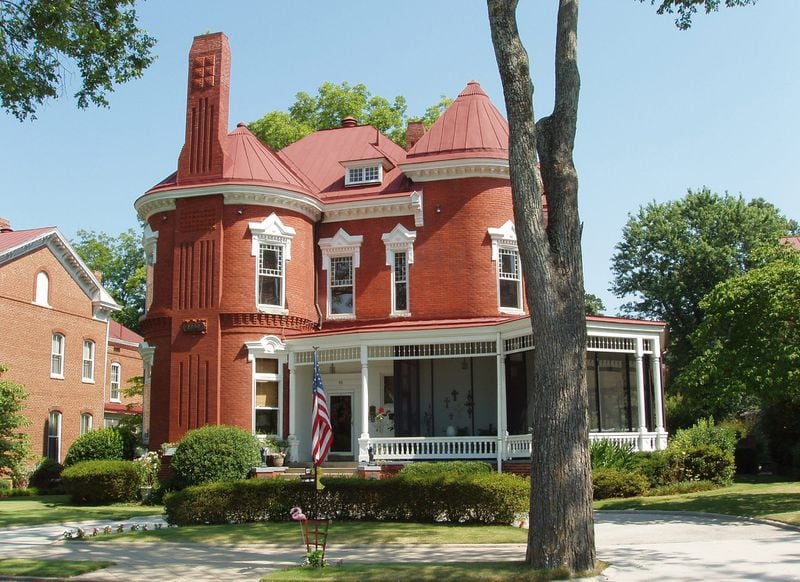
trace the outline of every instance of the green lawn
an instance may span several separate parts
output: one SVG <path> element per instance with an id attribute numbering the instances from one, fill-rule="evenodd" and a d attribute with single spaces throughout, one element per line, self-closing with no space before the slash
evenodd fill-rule
<path id="1" fill-rule="evenodd" d="M 527 530 L 508 526 L 464 525 L 341 521 L 331 523 L 329 537 L 331 545 L 433 544 L 527 543 Z M 257 523 L 207 526 L 203 525 L 134 532 L 89 538 L 93 542 L 165 541 L 179 543 L 234 544 L 298 544 L 302 542 L 301 525 L 296 522 Z"/>
<path id="2" fill-rule="evenodd" d="M 689 494 L 654 497 L 640 497 L 624 499 L 609 499 L 595 502 L 595 508 L 602 510 L 630 509 L 709 512 L 737 516 L 755 517 L 775 520 L 794 525 L 800 525 L 800 482 L 777 481 L 751 478 L 738 480 L 734 485 L 720 489 Z"/>
<path id="3" fill-rule="evenodd" d="M 29 526 L 50 523 L 59 523 L 67 525 L 76 522 L 97 519 L 112 522 L 123 521 L 132 517 L 159 514 L 163 512 L 163 508 L 159 506 L 144 506 L 136 504 L 120 504 L 104 506 L 88 506 L 71 504 L 67 495 L 52 495 L 33 497 L 15 497 L 0 500 L 0 527 L 23 525 Z"/>
<path id="4" fill-rule="evenodd" d="M 114 562 L 102 561 L 84 561 L 40 559 L 0 559 L 0 576 L 21 576 L 41 578 L 68 578 L 106 568 L 115 564 Z"/>
<path id="5" fill-rule="evenodd" d="M 262 578 L 262 582 L 266 581 L 341 580 L 358 580 L 362 582 L 419 580 L 424 581 L 488 581 L 492 582 L 519 581 L 540 581 L 564 579 L 564 572 L 532 570 L 523 562 L 496 562 L 489 561 L 472 563 L 409 563 L 405 564 L 389 563 L 361 564 L 347 564 L 330 566 L 323 569 L 302 568 L 298 567 L 279 571 Z M 584 574 L 588 576 L 596 576 L 608 565 L 601 562 L 594 572 Z"/>

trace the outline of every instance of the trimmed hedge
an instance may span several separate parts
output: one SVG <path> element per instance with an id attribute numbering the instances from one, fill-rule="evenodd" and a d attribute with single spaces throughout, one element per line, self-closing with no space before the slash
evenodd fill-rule
<path id="1" fill-rule="evenodd" d="M 258 466 L 261 461 L 259 440 L 249 432 L 236 427 L 208 425 L 197 429 L 187 432 L 178 444 L 170 465 L 175 487 L 180 488 L 218 481 L 233 481 L 246 478 L 252 468 Z"/>
<path id="2" fill-rule="evenodd" d="M 615 497 L 634 497 L 643 495 L 647 492 L 649 485 L 647 478 L 640 473 L 634 471 L 619 469 L 606 468 L 593 471 L 593 499 L 603 499 Z"/>
<path id="3" fill-rule="evenodd" d="M 125 442 L 122 433 L 114 428 L 106 428 L 87 432 L 76 439 L 70 448 L 63 465 L 67 467 L 83 461 L 96 460 L 124 460 Z"/>
<path id="4" fill-rule="evenodd" d="M 62 478 L 66 492 L 74 503 L 93 503 L 100 504 L 134 500 L 138 497 L 140 482 L 140 472 L 132 461 L 106 460 L 93 460 L 80 462 L 65 468 L 62 474 Z"/>
<path id="5" fill-rule="evenodd" d="M 402 476 L 410 478 L 429 477 L 441 477 L 449 475 L 455 475 L 470 476 L 481 473 L 489 473 L 493 472 L 492 466 L 486 462 L 480 461 L 444 461 L 442 462 L 415 462 L 404 466 L 400 473 Z"/>
<path id="6" fill-rule="evenodd" d="M 693 448 L 668 450 L 669 463 L 667 467 L 666 484 L 684 481 L 710 481 L 719 485 L 727 485 L 732 482 L 735 471 L 735 464 L 733 452 L 723 451 L 718 447 L 713 445 L 700 445 Z"/>
<path id="7" fill-rule="evenodd" d="M 317 507 L 316 514 L 339 520 L 363 520 L 503 524 L 510 524 L 518 513 L 528 512 L 529 494 L 529 481 L 509 474 L 481 473 L 470 477 L 458 476 L 407 479 L 401 476 L 393 479 L 371 480 L 348 478 L 323 478 L 325 489 L 316 494 L 313 486 L 295 481 L 273 480 L 253 480 L 210 483 L 165 495 L 165 506 L 168 522 L 180 525 L 205 523 L 209 524 L 289 520 L 291 507 L 300 506 L 308 512 Z"/>

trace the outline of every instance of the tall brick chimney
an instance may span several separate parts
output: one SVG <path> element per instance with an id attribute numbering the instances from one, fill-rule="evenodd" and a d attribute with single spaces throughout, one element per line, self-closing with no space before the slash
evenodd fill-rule
<path id="1" fill-rule="evenodd" d="M 227 37 L 222 33 L 214 33 L 195 37 L 189 55 L 189 66 L 185 142 L 179 158 L 177 180 L 178 185 L 222 177 L 225 166 L 228 162 L 225 147 L 227 133 L 229 106 L 230 64 L 231 56 Z"/>
<path id="2" fill-rule="evenodd" d="M 423 121 L 409 121 L 407 126 L 406 135 L 406 149 L 409 150 L 424 136 L 425 132 Z"/>

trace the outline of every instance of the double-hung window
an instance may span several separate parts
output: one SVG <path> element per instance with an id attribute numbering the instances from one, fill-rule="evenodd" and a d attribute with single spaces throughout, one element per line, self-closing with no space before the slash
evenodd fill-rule
<path id="1" fill-rule="evenodd" d="M 255 358 L 254 379 L 254 427 L 256 435 L 276 435 L 281 434 L 280 419 L 280 409 L 281 397 L 279 388 L 280 384 L 280 373 L 279 360 L 271 358 Z"/>
<path id="2" fill-rule="evenodd" d="M 95 343 L 91 340 L 84 340 L 83 345 L 82 377 L 82 381 L 89 383 L 94 382 L 94 371 L 95 349 Z"/>
<path id="3" fill-rule="evenodd" d="M 65 336 L 59 333 L 55 333 L 52 335 L 51 346 L 51 366 L 50 377 L 64 379 L 64 363 L 65 341 Z"/>
<path id="4" fill-rule="evenodd" d="M 61 428 L 62 416 L 60 412 L 56 411 L 51 411 L 48 416 L 47 435 L 47 457 L 57 462 L 61 461 L 60 453 L 61 451 Z"/>
<path id="5" fill-rule="evenodd" d="M 259 311 L 281 315 L 288 314 L 286 299 L 286 261 L 291 260 L 291 242 L 296 233 L 295 229 L 285 225 L 276 214 L 272 214 L 260 223 L 250 223 L 249 227 L 252 237 L 252 255 L 256 257 L 256 303 Z"/>
<path id="6" fill-rule="evenodd" d="M 341 319 L 354 318 L 356 311 L 356 281 L 355 274 L 360 262 L 360 249 L 364 236 L 356 235 L 351 236 L 341 228 L 333 237 L 320 239 L 318 243 L 323 253 L 323 267 L 327 272 L 327 309 L 328 317 L 332 319 Z"/>
<path id="7" fill-rule="evenodd" d="M 110 370 L 110 400 L 118 403 L 121 399 L 120 396 L 121 374 L 121 365 L 118 363 L 112 363 Z"/>
<path id="8" fill-rule="evenodd" d="M 501 313 L 516 314 L 524 314 L 522 283 L 522 274 L 514 224 L 510 220 L 498 228 L 489 228 L 488 232 L 492 242 L 492 259 L 496 264 L 498 307 Z"/>
<path id="9" fill-rule="evenodd" d="M 93 426 L 93 416 L 89 413 L 82 413 L 80 419 L 81 422 L 80 427 L 80 434 L 82 435 L 92 430 Z"/>
<path id="10" fill-rule="evenodd" d="M 409 269 L 414 260 L 413 246 L 416 236 L 416 232 L 408 230 L 399 223 L 391 232 L 381 235 L 386 248 L 386 265 L 391 267 L 391 316 L 410 316 L 410 298 Z"/>

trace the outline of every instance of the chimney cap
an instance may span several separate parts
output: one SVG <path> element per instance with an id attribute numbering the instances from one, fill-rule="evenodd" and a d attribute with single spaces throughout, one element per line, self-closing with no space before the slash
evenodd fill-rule
<path id="1" fill-rule="evenodd" d="M 353 117 L 352 116 L 348 116 L 341 120 L 341 127 L 356 127 L 358 124 L 357 120 Z"/>
<path id="2" fill-rule="evenodd" d="M 2 217 L 0 217 L 0 232 L 13 232 L 13 229 L 11 227 L 11 223 L 9 219 Z"/>

